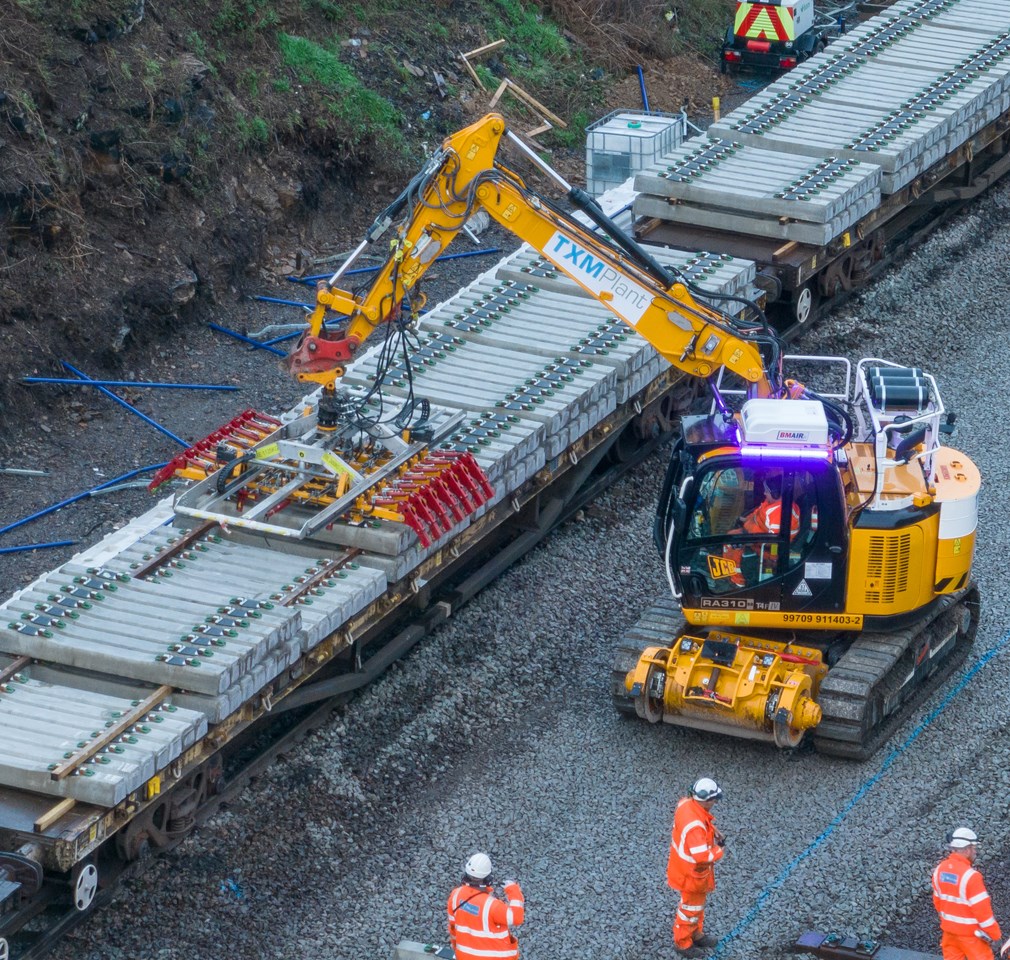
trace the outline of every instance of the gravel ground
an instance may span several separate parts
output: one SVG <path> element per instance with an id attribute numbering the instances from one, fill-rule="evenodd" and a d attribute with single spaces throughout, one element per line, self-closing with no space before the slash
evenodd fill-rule
<path id="1" fill-rule="evenodd" d="M 563 528 L 246 791 L 241 799 L 173 853 L 158 860 L 55 953 L 61 959 L 250 957 L 385 960 L 399 939 L 443 939 L 445 898 L 469 852 L 487 849 L 501 878 L 518 877 L 528 898 L 527 922 L 520 935 L 524 955 L 532 960 L 673 958 L 669 930 L 673 895 L 665 888 L 664 867 L 673 805 L 695 776 L 715 775 L 726 792 L 716 814 L 729 846 L 709 908 L 709 929 L 723 938 L 714 955 L 742 960 L 782 956 L 785 944 L 808 927 L 842 930 L 924 950 L 937 949 L 927 879 L 947 829 L 964 822 L 979 831 L 999 917 L 1010 921 L 1007 865 L 1010 831 L 1005 812 L 1008 663 L 1000 651 L 1009 618 L 1000 556 L 1007 542 L 1006 386 L 1010 363 L 996 338 L 1007 329 L 1005 264 L 1010 253 L 1010 186 L 1003 186 L 801 345 L 804 351 L 872 355 L 921 365 L 938 377 L 949 407 L 960 413 L 958 446 L 975 459 L 986 477 L 976 570 L 984 601 L 976 649 L 962 685 L 956 677 L 913 713 L 877 758 L 859 765 L 809 754 L 790 759 L 762 745 L 623 720 L 610 708 L 607 689 L 611 652 L 619 635 L 664 587 L 649 537 L 652 509 L 664 463 L 655 456 L 578 521 Z"/>

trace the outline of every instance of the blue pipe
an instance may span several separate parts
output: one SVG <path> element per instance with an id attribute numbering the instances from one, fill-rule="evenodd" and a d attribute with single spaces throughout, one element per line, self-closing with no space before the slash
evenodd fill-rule
<path id="1" fill-rule="evenodd" d="M 220 391 L 237 391 L 239 387 L 231 385 L 219 385 L 149 382 L 102 380 L 84 380 L 65 378 L 25 377 L 20 381 L 25 384 L 50 384 L 103 387 L 128 387 L 174 389 L 196 389 Z"/>
<path id="2" fill-rule="evenodd" d="M 140 474 L 155 471 L 167 465 L 166 462 L 136 469 L 122 475 L 97 486 L 52 505 L 27 517 L 0 528 L 0 535 L 10 531 L 74 503 L 89 497 L 93 491 L 101 490 L 105 488 L 130 479 Z"/>
<path id="3" fill-rule="evenodd" d="M 650 111 L 644 76 L 643 68 L 640 65 L 636 67 L 639 80 L 640 88 L 644 111 L 647 113 Z"/>
<path id="4" fill-rule="evenodd" d="M 283 357 L 287 356 L 286 352 L 278 349 L 212 322 L 207 324 L 213 330 L 224 333 L 236 339 L 249 344 L 258 349 L 264 349 L 279 356 Z"/>
<path id="5" fill-rule="evenodd" d="M 500 253 L 502 248 L 487 248 L 482 250 L 472 251 L 466 251 L 442 255 L 433 262 L 439 262 Z M 308 284 L 320 280 L 329 278 L 333 274 L 314 275 L 301 278 L 290 276 L 286 278 L 291 282 Z M 377 271 L 383 268 L 379 266 L 357 268 L 345 272 L 342 276 L 347 276 Z"/>
<path id="6" fill-rule="evenodd" d="M 103 386 L 97 388 L 105 395 L 159 431 L 185 448 L 192 446 L 187 441 L 183 440 L 161 425 L 119 397 Z M 85 381 L 91 382 L 91 378 L 65 361 L 61 361 L 62 366 Z"/>
<path id="7" fill-rule="evenodd" d="M 315 306 L 303 302 L 284 299 L 260 295 L 256 295 L 251 298 L 257 301 L 280 304 L 280 305 L 297 306 L 302 308 L 307 311 L 313 311 Z"/>
<path id="8" fill-rule="evenodd" d="M 72 546 L 79 542 L 76 540 L 65 540 L 61 541 L 40 543 L 9 547 L 0 548 L 0 554 L 8 554 L 39 549 L 54 548 Z"/>

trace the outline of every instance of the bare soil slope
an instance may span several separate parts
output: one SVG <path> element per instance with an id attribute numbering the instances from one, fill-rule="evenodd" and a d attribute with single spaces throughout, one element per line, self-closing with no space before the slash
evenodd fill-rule
<path id="1" fill-rule="evenodd" d="M 361 6 L 290 0 L 190 4 L 168 0 L 0 0 L 0 401 L 8 429 L 32 409 L 15 381 L 32 367 L 53 367 L 58 358 L 74 358 L 105 374 L 144 360 L 154 342 L 229 309 L 241 295 L 262 285 L 261 267 L 279 273 L 301 266 L 300 250 L 345 243 L 441 137 L 483 113 L 491 93 L 478 90 L 459 63 L 456 53 L 489 41 L 476 2 L 437 2 L 429 29 L 399 11 L 366 28 Z M 615 74 L 599 69 L 577 91 L 535 90 L 557 112 L 606 103 Z M 721 84 L 707 66 L 689 58 L 673 71 L 679 76 L 707 75 L 700 101 Z M 488 65 L 504 74 L 500 60 Z"/>

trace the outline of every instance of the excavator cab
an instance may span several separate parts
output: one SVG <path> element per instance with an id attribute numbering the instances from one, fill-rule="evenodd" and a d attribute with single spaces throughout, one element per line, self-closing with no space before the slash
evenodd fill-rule
<path id="1" fill-rule="evenodd" d="M 686 519 L 672 545 L 671 566 L 679 582 L 684 610 L 730 609 L 775 611 L 834 612 L 844 610 L 847 533 L 837 470 L 829 460 L 772 463 L 747 461 L 734 452 L 706 458 L 683 487 L 685 500 L 679 508 Z"/>
<path id="2" fill-rule="evenodd" d="M 747 622 L 781 626 L 794 611 L 801 622 L 816 614 L 838 615 L 845 610 L 848 543 L 847 511 L 833 436 L 821 404 L 816 401 L 751 400 L 737 417 L 685 417 L 682 438 L 673 453 L 657 512 L 655 538 L 688 623 L 727 623 L 727 612 L 747 613 Z"/>

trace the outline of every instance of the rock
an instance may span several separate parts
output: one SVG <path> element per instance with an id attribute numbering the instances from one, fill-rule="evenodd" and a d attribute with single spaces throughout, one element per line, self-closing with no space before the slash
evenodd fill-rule
<path id="1" fill-rule="evenodd" d="M 197 274 L 191 270 L 187 270 L 169 284 L 169 290 L 174 301 L 179 305 L 187 304 L 195 297 L 199 280 Z"/>
<path id="2" fill-rule="evenodd" d="M 115 152 L 118 157 L 118 152 L 117 148 L 122 138 L 122 130 L 118 128 L 108 130 L 96 131 L 91 132 L 88 138 L 90 147 L 94 150 L 105 153 L 112 153 L 115 149 Z"/>
<path id="3" fill-rule="evenodd" d="M 276 186 L 275 190 L 278 202 L 281 209 L 285 210 L 289 209 L 302 201 L 303 185 L 299 182 L 282 182 Z"/>

